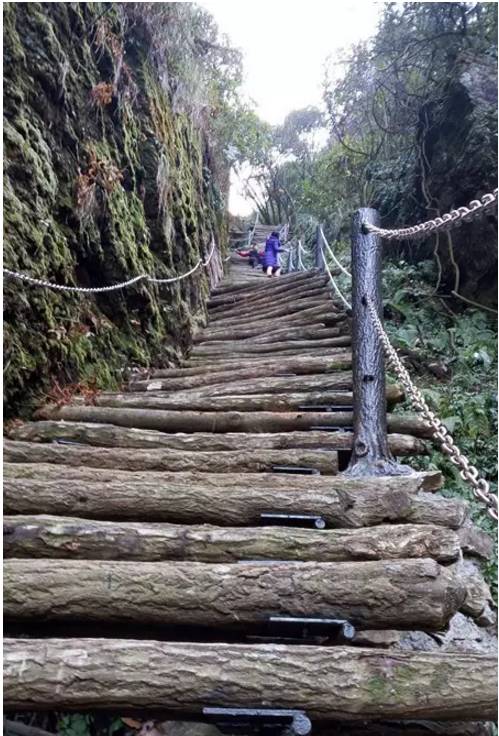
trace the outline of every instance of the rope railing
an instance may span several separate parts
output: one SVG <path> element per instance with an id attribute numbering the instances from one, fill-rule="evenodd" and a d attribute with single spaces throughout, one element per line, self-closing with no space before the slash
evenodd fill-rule
<path id="1" fill-rule="evenodd" d="M 151 276 L 147 274 L 141 274 L 125 281 L 116 284 L 98 287 L 81 287 L 69 286 L 30 276 L 26 274 L 3 267 L 3 272 L 4 276 L 22 281 L 33 285 L 52 289 L 58 291 L 78 293 L 103 293 L 125 288 L 143 280 L 153 283 L 160 284 L 171 284 L 182 280 L 194 274 L 200 266 L 208 267 L 214 254 L 216 247 L 216 242 L 213 238 L 210 252 L 206 260 L 200 259 L 197 262 L 190 270 L 178 276 L 167 278 L 159 278 Z"/>
<path id="2" fill-rule="evenodd" d="M 375 234 L 388 240 L 409 240 L 423 238 L 434 232 L 442 231 L 446 231 L 463 224 L 463 222 L 469 222 L 493 209 L 497 202 L 498 196 L 498 189 L 494 189 L 493 192 L 485 194 L 481 199 L 473 200 L 468 204 L 436 218 L 413 226 L 396 229 L 384 229 L 368 223 L 363 223 L 364 232 Z"/>

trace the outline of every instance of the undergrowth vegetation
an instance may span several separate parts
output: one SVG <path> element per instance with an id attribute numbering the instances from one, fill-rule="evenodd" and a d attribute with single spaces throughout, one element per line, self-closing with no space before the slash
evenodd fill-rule
<path id="1" fill-rule="evenodd" d="M 456 311 L 456 306 L 450 307 L 448 301 L 436 296 L 434 289 L 437 268 L 430 260 L 411 265 L 405 261 L 385 262 L 383 273 L 383 289 L 385 309 L 385 325 L 392 342 L 404 359 L 415 384 L 421 389 L 428 404 L 451 433 L 460 449 L 491 484 L 491 490 L 497 494 L 497 323 L 493 315 L 472 308 Z M 445 478 L 444 494 L 463 497 L 470 502 L 473 520 L 492 535 L 496 535 L 496 526 L 483 505 L 476 501 L 469 486 L 460 477 L 459 472 L 437 445 L 430 445 L 431 451 L 428 456 L 410 458 L 410 464 L 417 468 L 440 470 Z M 488 579 L 497 602 L 497 562 L 495 554 L 488 568 Z M 406 404 L 398 408 L 399 412 L 408 409 Z"/>

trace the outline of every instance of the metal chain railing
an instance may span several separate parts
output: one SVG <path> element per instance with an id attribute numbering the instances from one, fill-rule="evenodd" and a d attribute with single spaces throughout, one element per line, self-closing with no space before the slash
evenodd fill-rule
<path id="1" fill-rule="evenodd" d="M 492 193 L 488 193 L 479 199 L 471 201 L 468 206 L 464 206 L 431 220 L 410 227 L 395 229 L 383 229 L 371 224 L 365 223 L 363 226 L 365 232 L 376 234 L 388 240 L 409 240 L 423 238 L 434 232 L 449 230 L 460 225 L 464 222 L 468 222 L 494 208 L 497 202 L 498 196 L 498 189 L 495 189 Z"/>
<path id="2" fill-rule="evenodd" d="M 216 243 L 213 238 L 210 254 L 206 260 L 199 259 L 197 263 L 187 272 L 179 276 L 168 278 L 156 278 L 146 274 L 142 274 L 120 283 L 112 285 L 99 287 L 77 287 L 58 284 L 42 279 L 41 279 L 3 267 L 3 272 L 5 276 L 29 283 L 33 285 L 48 288 L 59 291 L 82 293 L 99 293 L 108 292 L 124 288 L 140 281 L 145 280 L 153 283 L 164 284 L 177 282 L 190 276 L 201 266 L 207 267 L 210 263 L 216 248 Z"/>
<path id="3" fill-rule="evenodd" d="M 487 506 L 489 514 L 494 520 L 498 521 L 498 497 L 490 492 L 490 485 L 484 478 L 479 476 L 479 471 L 457 447 L 451 435 L 443 423 L 430 409 L 421 392 L 413 383 L 407 370 L 402 363 L 395 349 L 391 344 L 377 313 L 375 306 L 370 298 L 366 296 L 365 303 L 377 334 L 382 344 L 389 365 L 395 372 L 405 388 L 413 406 L 419 411 L 428 427 L 432 430 L 434 438 L 440 442 L 441 448 L 453 464 L 458 467 L 462 478 L 471 485 L 475 498 Z"/>

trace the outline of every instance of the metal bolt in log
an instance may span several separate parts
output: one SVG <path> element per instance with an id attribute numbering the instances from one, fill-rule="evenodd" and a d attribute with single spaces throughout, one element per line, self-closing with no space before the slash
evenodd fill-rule
<path id="1" fill-rule="evenodd" d="M 354 407 L 354 438 L 352 456 L 345 474 L 358 477 L 377 475 L 404 475 L 412 472 L 411 468 L 398 464 L 391 454 L 388 446 L 385 386 L 385 371 L 382 347 L 372 324 L 367 307 L 366 296 L 375 304 L 379 315 L 382 316 L 381 275 L 382 243 L 377 235 L 364 233 L 363 223 L 379 225 L 379 214 L 375 209 L 363 208 L 354 213 L 352 230 L 352 336 Z"/>

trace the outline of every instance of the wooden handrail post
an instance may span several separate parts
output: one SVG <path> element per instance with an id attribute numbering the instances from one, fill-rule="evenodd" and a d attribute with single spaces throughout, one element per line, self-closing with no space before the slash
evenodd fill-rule
<path id="1" fill-rule="evenodd" d="M 319 224 L 316 229 L 315 244 L 315 267 L 321 271 L 325 270 L 323 253 L 322 244 L 321 239 L 322 241 L 321 230 L 321 225 Z"/>
<path id="2" fill-rule="evenodd" d="M 382 345 L 374 329 L 367 307 L 366 296 L 375 304 L 380 318 L 382 317 L 381 278 L 382 244 L 379 236 L 363 232 L 363 223 L 379 225 L 379 214 L 375 209 L 363 208 L 356 212 L 353 219 L 351 264 L 352 272 L 352 315 L 353 391 L 353 417 L 354 439 L 351 460 L 345 474 L 351 476 L 388 475 L 400 475 L 412 472 L 407 466 L 399 465 L 392 456 L 388 448 L 387 429 L 384 355 Z"/>

